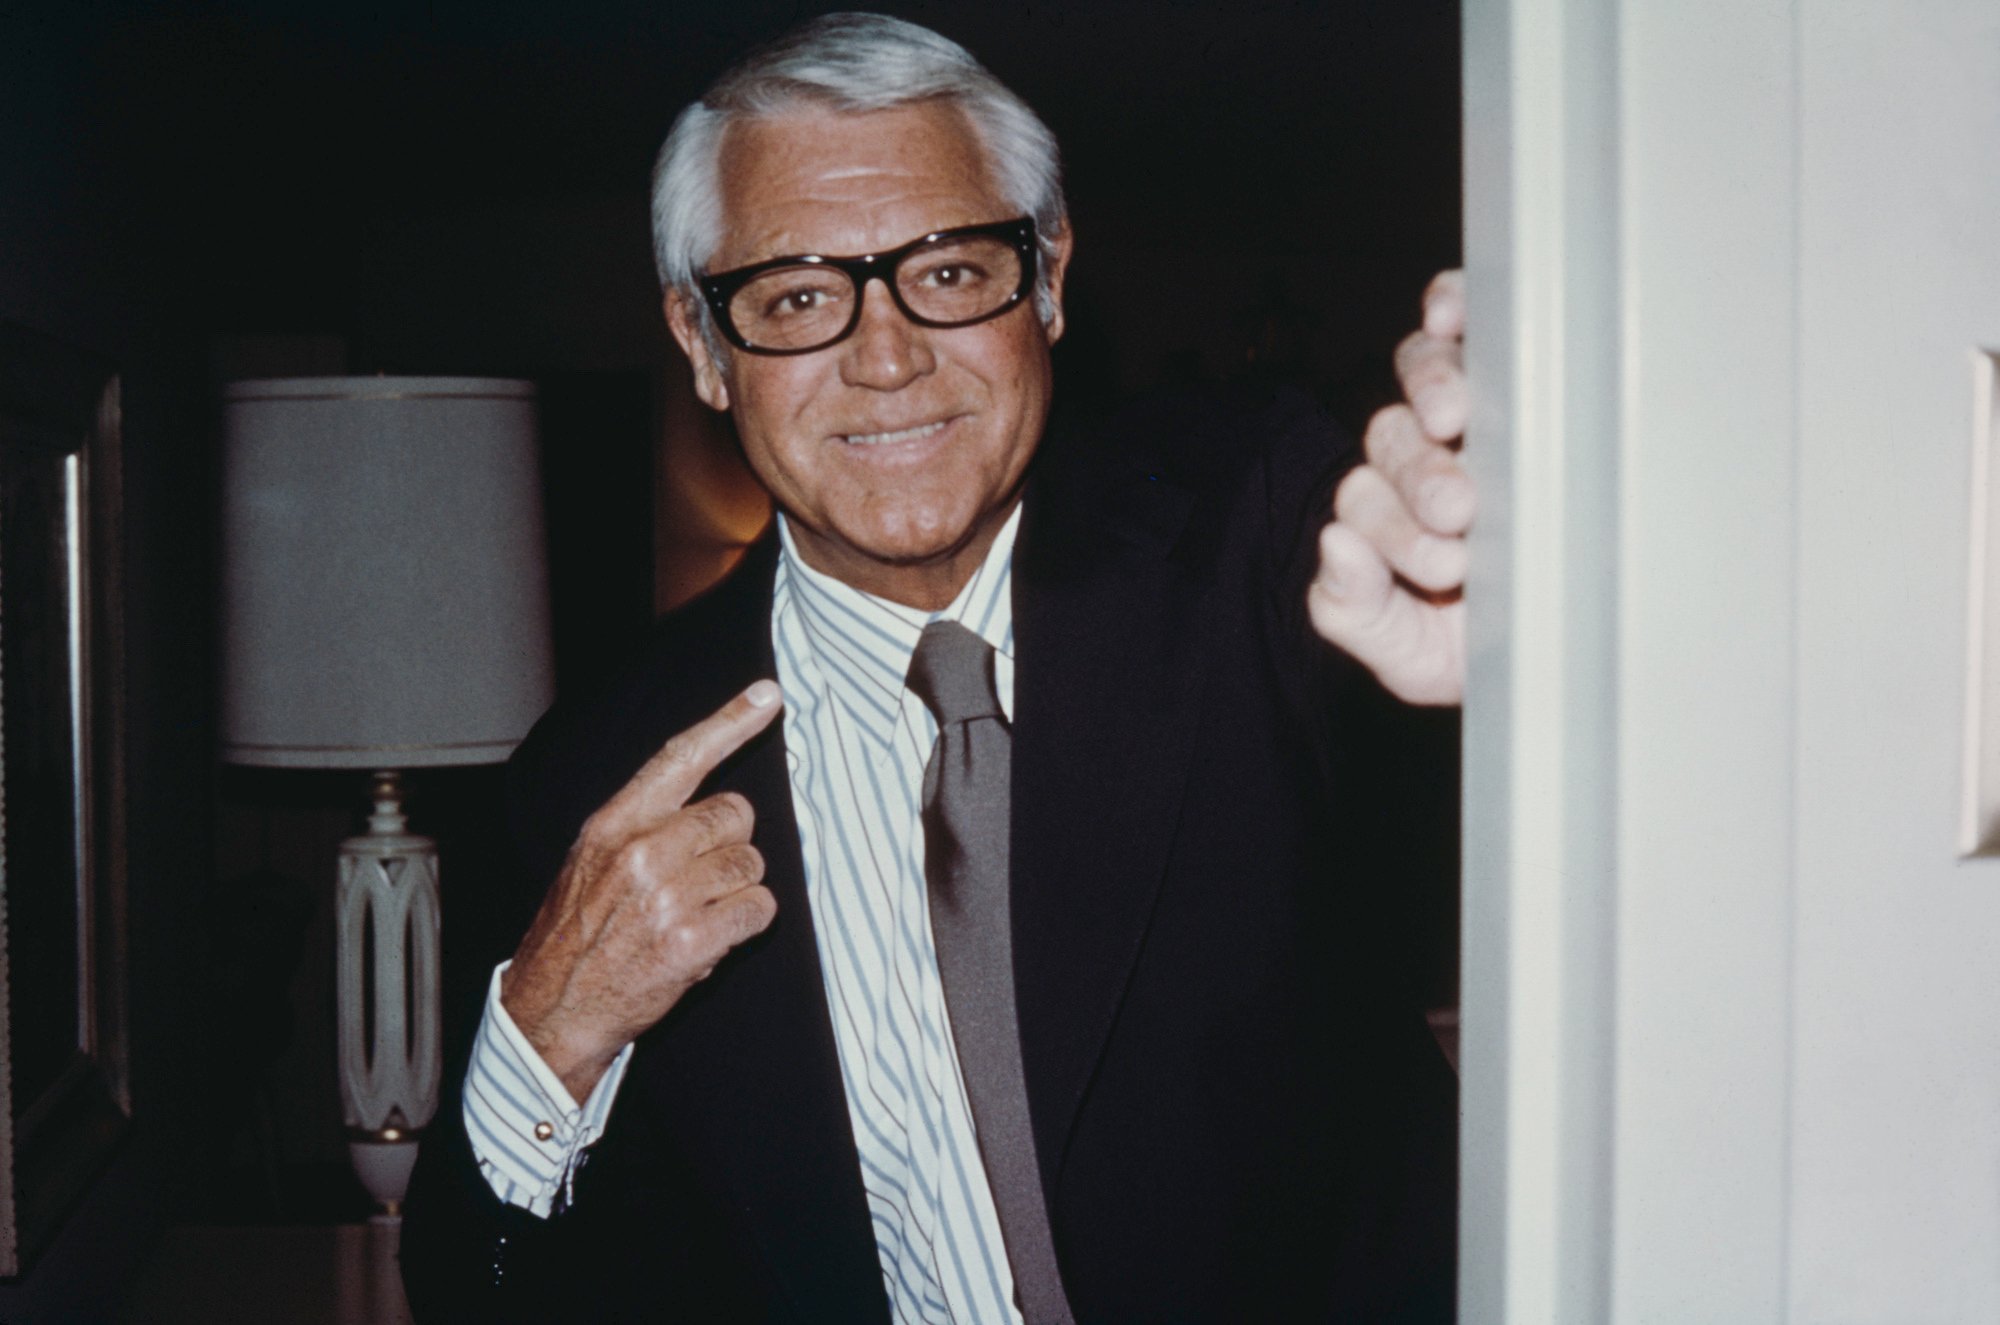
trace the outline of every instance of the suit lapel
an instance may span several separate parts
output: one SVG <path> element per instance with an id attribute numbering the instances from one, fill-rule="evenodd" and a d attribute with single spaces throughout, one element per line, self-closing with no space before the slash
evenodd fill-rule
<path id="1" fill-rule="evenodd" d="M 1191 506 L 1184 493 L 1141 473 L 1081 483 L 1091 497 L 1071 503 L 1045 485 L 1028 499 L 1015 562 L 1017 689 L 1013 775 L 1013 946 L 1024 1071 L 1045 1189 L 1054 1198 L 1070 1130 L 1115 1017 L 1160 887 L 1184 786 L 1204 677 L 1205 641 L 1194 623 L 1202 586 L 1169 556 Z"/>
<path id="2" fill-rule="evenodd" d="M 822 979 L 780 721 L 720 769 L 714 789 L 740 791 L 757 811 L 754 842 L 766 860 L 765 884 L 777 898 L 777 918 L 766 932 L 733 952 L 709 979 L 694 988 L 657 1032 L 662 1043 L 644 1080 L 649 1102 L 686 1129 L 686 1152 L 731 1215 L 747 1226 L 799 1320 L 888 1319 L 888 1305 L 863 1190 Z M 743 607 L 705 645 L 728 695 L 755 677 L 776 675 L 769 620 L 776 539 L 760 542 L 725 592 L 744 594 Z"/>

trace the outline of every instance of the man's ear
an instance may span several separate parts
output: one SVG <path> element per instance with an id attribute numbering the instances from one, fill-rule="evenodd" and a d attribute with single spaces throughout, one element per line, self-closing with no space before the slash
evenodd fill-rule
<path id="1" fill-rule="evenodd" d="M 1045 327 L 1048 342 L 1052 345 L 1059 340 L 1065 328 L 1062 298 L 1066 271 L 1072 253 L 1074 232 L 1073 223 L 1066 219 L 1064 228 L 1052 241 L 1053 254 L 1042 254 L 1047 266 L 1051 313 Z"/>
<path id="2" fill-rule="evenodd" d="M 668 290 L 664 297 L 664 312 L 672 335 L 691 363 L 696 393 L 705 404 L 720 412 L 726 412 L 731 404 L 721 367 L 711 354 L 707 339 L 701 332 L 699 311 L 683 293 L 677 290 Z"/>

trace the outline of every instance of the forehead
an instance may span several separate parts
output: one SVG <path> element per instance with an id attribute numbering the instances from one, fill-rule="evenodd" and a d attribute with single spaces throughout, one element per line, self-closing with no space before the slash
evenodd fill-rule
<path id="1" fill-rule="evenodd" d="M 994 185 L 982 150 L 961 110 L 947 102 L 929 102 L 857 114 L 815 108 L 736 122 L 725 133 L 721 151 L 723 239 L 708 268 L 719 271 L 772 257 L 803 253 L 851 255 L 893 247 L 929 231 L 1008 218 L 1011 213 Z"/>

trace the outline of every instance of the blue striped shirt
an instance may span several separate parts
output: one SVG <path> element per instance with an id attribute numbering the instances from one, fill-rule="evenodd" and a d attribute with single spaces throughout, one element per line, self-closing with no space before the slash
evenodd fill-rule
<path id="1" fill-rule="evenodd" d="M 934 618 L 956 620 L 995 646 L 998 698 L 1011 719 L 1013 696 L 1011 564 L 1018 509 L 973 577 L 942 613 L 927 613 L 872 597 L 803 564 L 786 528 L 774 595 L 773 622 L 779 677 L 787 698 L 786 746 L 820 958 L 867 1199 L 894 1317 L 907 1322 L 1002 1322 L 1019 1319 L 1012 1305 L 1012 1283 L 956 1057 L 930 931 L 920 818 L 923 771 L 936 737 L 936 722 L 904 682 L 921 631 Z"/>
<path id="2" fill-rule="evenodd" d="M 806 566 L 780 516 L 781 555 L 773 594 L 772 633 L 787 707 L 785 745 L 821 966 L 867 1203 L 894 1320 L 942 1325 L 1003 1325 L 1020 1321 L 993 1199 L 986 1181 L 940 984 L 926 897 L 920 812 L 922 773 L 936 736 L 936 722 L 903 682 L 922 629 L 935 618 L 958 621 L 993 645 L 999 702 L 1011 720 L 1014 676 L 1011 575 L 1018 508 L 969 582 L 943 612 L 927 613 L 873 597 Z M 465 1094 L 468 1129 L 487 1177 L 502 1198 L 546 1214 L 604 1121 L 630 1049 L 579 1109 L 536 1058 L 556 1095 L 524 1098 L 526 1113 L 477 1089 L 482 1079 L 512 1066 L 483 1067 L 480 1055 L 525 1044 L 497 1001 L 497 974 Z M 532 1134 L 542 1118 L 559 1128 L 562 1145 L 499 1145 Z"/>

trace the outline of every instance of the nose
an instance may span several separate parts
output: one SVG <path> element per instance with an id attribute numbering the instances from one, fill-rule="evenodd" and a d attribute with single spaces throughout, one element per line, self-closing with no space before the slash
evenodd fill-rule
<path id="1" fill-rule="evenodd" d="M 936 362 L 927 330 L 909 321 L 891 296 L 883 277 L 875 276 L 864 283 L 860 293 L 861 307 L 857 325 L 842 347 L 841 378 L 847 385 L 882 391 L 895 391 L 934 371 Z"/>

